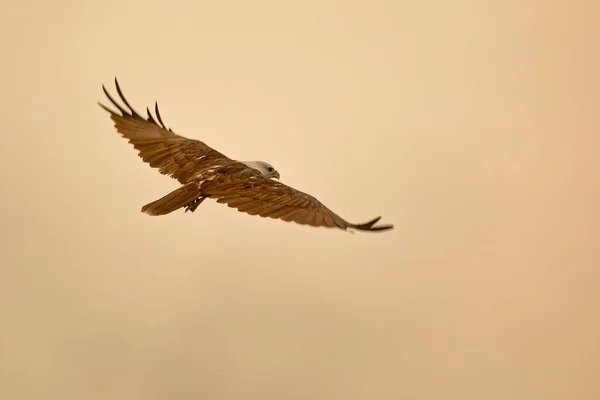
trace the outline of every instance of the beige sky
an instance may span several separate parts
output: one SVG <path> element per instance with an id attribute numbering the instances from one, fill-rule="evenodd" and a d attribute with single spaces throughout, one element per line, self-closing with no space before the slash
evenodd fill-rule
<path id="1" fill-rule="evenodd" d="M 594 1 L 440 1 L 302 1 L 62 1 L 13 3 L 0 14 L 3 145 L 0 268 L 0 398 L 5 399 L 569 399 L 600 399 L 600 275 L 599 238 L 600 60 L 600 6 Z M 103 98 L 101 84 L 111 85 L 117 75 L 129 100 L 140 109 L 158 99 L 165 122 L 178 133 L 201 140 L 234 159 L 262 159 L 276 165 L 285 183 L 312 194 L 346 219 L 358 222 L 380 215 L 397 229 L 384 234 L 350 234 L 248 216 L 208 200 L 193 214 L 178 212 L 160 218 L 141 214 L 140 207 L 176 188 L 178 183 L 143 164 L 132 147 L 116 133 L 107 115 L 95 103 Z"/>

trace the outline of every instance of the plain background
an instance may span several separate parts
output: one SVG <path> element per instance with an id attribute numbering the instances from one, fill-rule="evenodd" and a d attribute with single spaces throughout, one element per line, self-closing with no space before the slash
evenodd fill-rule
<path id="1" fill-rule="evenodd" d="M 12 399 L 600 399 L 599 151 L 600 147 L 599 5 L 597 1 L 256 1 L 61 1 L 14 2 L 4 5 L 0 19 L 2 140 L 1 145 L 0 398 Z M 312 194 L 350 221 L 360 222 L 379 215 L 397 228 L 385 234 L 351 234 L 248 216 L 208 200 L 192 215 L 181 212 L 157 218 L 140 213 L 140 207 L 176 188 L 178 183 L 144 164 L 95 102 L 103 99 L 101 83 L 111 89 L 117 75 L 128 98 L 140 111 L 158 99 L 165 122 L 178 133 L 201 140 L 235 159 L 269 161 L 280 171 L 283 182 Z"/>

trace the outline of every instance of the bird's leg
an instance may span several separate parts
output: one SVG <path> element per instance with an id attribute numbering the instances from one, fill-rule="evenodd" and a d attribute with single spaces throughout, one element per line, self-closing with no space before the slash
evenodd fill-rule
<path id="1" fill-rule="evenodd" d="M 203 196 L 196 199 L 191 203 L 186 206 L 185 207 L 185 212 L 190 211 L 190 212 L 194 212 L 197 207 L 206 199 L 206 196 Z"/>

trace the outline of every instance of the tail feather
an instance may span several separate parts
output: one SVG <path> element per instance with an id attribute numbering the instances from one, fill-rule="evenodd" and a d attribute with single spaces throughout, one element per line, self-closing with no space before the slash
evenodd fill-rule
<path id="1" fill-rule="evenodd" d="M 196 199 L 201 196 L 199 186 L 197 182 L 190 182 L 161 198 L 142 207 L 141 211 L 153 216 L 164 215 L 172 212 L 191 203 Z"/>

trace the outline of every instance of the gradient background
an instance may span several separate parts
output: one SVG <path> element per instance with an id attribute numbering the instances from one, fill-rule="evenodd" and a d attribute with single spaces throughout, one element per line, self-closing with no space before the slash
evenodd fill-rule
<path id="1" fill-rule="evenodd" d="M 600 4 L 592 1 L 453 1 L 326 1 L 93 1 L 13 2 L 0 15 L 2 139 L 0 257 L 0 399 L 600 399 L 600 259 L 599 255 L 600 43 Z M 193 215 L 180 213 L 154 218 L 140 213 L 141 206 L 177 188 L 177 182 L 146 166 L 114 129 L 106 113 L 96 105 L 116 74 L 131 102 L 141 109 L 159 99 L 165 122 L 180 134 L 200 139 L 235 159 L 262 159 L 276 165 L 286 184 L 311 193 L 348 220 L 358 222 L 379 215 L 397 227 L 392 233 L 355 235 L 247 216 L 207 200 Z"/>

